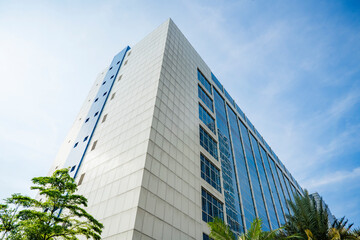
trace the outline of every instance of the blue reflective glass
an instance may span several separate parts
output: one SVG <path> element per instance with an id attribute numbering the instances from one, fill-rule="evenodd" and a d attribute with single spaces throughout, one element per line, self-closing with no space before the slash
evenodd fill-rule
<path id="1" fill-rule="evenodd" d="M 205 149 L 216 159 L 218 159 L 217 146 L 217 144 L 213 138 L 201 127 L 200 128 L 200 145 Z"/>
<path id="2" fill-rule="evenodd" d="M 199 85 L 198 88 L 198 95 L 199 97 L 212 112 L 213 112 L 213 101 L 211 99 L 204 91 Z"/>
<path id="3" fill-rule="evenodd" d="M 223 87 L 221 83 L 219 81 L 212 72 L 211 75 L 211 77 L 214 83 L 219 87 L 221 91 L 223 91 Z"/>
<path id="4" fill-rule="evenodd" d="M 267 177 L 265 171 L 260 153 L 260 151 L 257 140 L 255 138 L 251 133 L 250 135 L 254 153 L 255 155 L 256 164 L 258 171 L 261 185 L 263 190 L 264 198 L 267 207 L 271 225 L 273 229 L 275 229 L 279 228 L 279 224 L 277 219 L 276 212 L 273 200 L 271 195 Z"/>
<path id="5" fill-rule="evenodd" d="M 79 168 L 87 150 L 88 146 L 96 127 L 100 116 L 107 100 L 107 96 L 103 97 L 102 96 L 104 92 L 108 93 L 111 91 L 114 81 L 114 80 L 110 80 L 110 75 L 112 79 L 114 79 L 114 76 L 117 76 L 119 70 L 123 59 L 126 53 L 129 49 L 131 48 L 127 47 L 124 49 L 114 57 L 110 65 L 114 66 L 116 62 L 120 63 L 110 72 L 108 71 L 104 77 L 105 85 L 101 85 L 95 97 L 96 101 L 93 102 L 85 118 L 86 120 L 80 129 L 76 138 L 75 142 L 82 142 L 85 137 L 88 136 L 88 138 L 85 143 L 81 144 L 70 152 L 63 167 L 69 167 L 75 166 L 74 171 L 70 173 L 70 176 L 75 178 L 77 174 Z"/>
<path id="6" fill-rule="evenodd" d="M 246 120 L 246 122 L 249 126 L 251 130 L 254 130 L 256 128 L 254 126 L 249 119 L 245 116 Z"/>
<path id="7" fill-rule="evenodd" d="M 203 233 L 203 240 L 214 240 L 207 235 L 208 234 Z"/>
<path id="8" fill-rule="evenodd" d="M 276 168 L 278 168 L 273 160 L 274 159 L 268 158 L 269 161 L 272 174 L 273 174 L 276 185 L 276 186 L 278 193 L 279 194 L 283 209 L 285 212 L 285 214 L 289 214 L 289 212 L 286 201 L 284 193 L 281 186 L 279 178 L 277 172 Z"/>
<path id="9" fill-rule="evenodd" d="M 212 94 L 211 85 L 208 80 L 204 77 L 202 73 L 198 70 L 198 79 L 209 93 Z"/>
<path id="10" fill-rule="evenodd" d="M 256 217 L 255 209 L 252 195 L 247 167 L 243 151 L 243 147 L 241 142 L 239 124 L 238 126 L 237 118 L 236 114 L 227 106 L 228 113 L 232 140 L 234 151 L 234 155 L 236 163 L 237 168 L 237 172 L 242 201 L 246 224 L 247 227 L 250 227 L 252 222 Z"/>
<path id="11" fill-rule="evenodd" d="M 235 103 L 235 106 L 238 113 L 245 119 L 245 115 L 239 106 Z"/>
<path id="12" fill-rule="evenodd" d="M 224 91 L 226 97 L 231 104 L 234 105 L 234 100 L 233 99 L 227 91 L 225 88 Z"/>
<path id="13" fill-rule="evenodd" d="M 294 197 L 292 191 L 292 189 L 290 187 L 290 183 L 286 176 L 283 174 L 281 175 L 283 176 L 286 188 L 289 194 L 290 199 L 293 203 L 294 200 Z"/>
<path id="14" fill-rule="evenodd" d="M 244 231 L 242 222 L 240 206 L 240 202 L 235 172 L 234 161 L 232 154 L 232 150 L 231 145 L 227 119 L 225 107 L 225 101 L 215 89 L 214 94 L 214 98 L 216 109 L 216 115 L 218 135 L 219 147 L 221 163 L 222 170 L 223 184 L 224 193 L 225 199 L 225 205 L 227 217 L 227 222 L 231 229 L 235 232 L 242 232 Z"/>
<path id="15" fill-rule="evenodd" d="M 285 184 L 284 177 L 282 171 L 281 172 L 280 168 L 276 167 L 276 170 L 278 174 L 280 181 L 280 183 L 282 187 L 285 197 L 288 200 L 290 200 L 290 198 L 287 188 Z"/>
<path id="16" fill-rule="evenodd" d="M 207 111 L 199 104 L 199 117 L 202 121 L 212 132 L 216 134 L 215 129 L 215 121 Z"/>
<path id="17" fill-rule="evenodd" d="M 280 197 L 277 191 L 275 186 L 275 182 L 272 174 L 268 160 L 268 159 L 267 155 L 265 151 L 261 146 L 261 153 L 267 176 L 269 183 L 270 190 L 272 194 L 273 198 L 276 208 L 279 219 L 281 225 L 285 224 L 285 219 L 284 215 L 285 215 L 283 210 L 281 206 Z"/>
<path id="18" fill-rule="evenodd" d="M 263 228 L 265 231 L 269 231 L 270 229 L 269 221 L 268 221 L 264 200 L 261 191 L 260 181 L 258 177 L 255 160 L 253 156 L 252 151 L 250 140 L 247 128 L 245 126 L 242 122 L 240 122 L 240 126 L 242 138 L 244 143 L 245 150 L 250 176 L 253 191 L 256 204 L 256 206 L 259 218 L 261 218 L 263 222 Z"/>
<path id="19" fill-rule="evenodd" d="M 205 156 L 201 154 L 200 156 L 201 164 L 201 177 L 211 185 L 217 190 L 221 193 L 220 170 L 219 172 L 219 170 L 216 166 L 211 163 Z"/>
<path id="20" fill-rule="evenodd" d="M 210 222 L 214 220 L 212 219 L 215 217 L 221 218 L 219 219 L 224 219 L 223 216 L 223 204 L 218 200 L 214 197 L 208 192 L 206 190 L 202 189 L 202 220 L 206 222 Z"/>

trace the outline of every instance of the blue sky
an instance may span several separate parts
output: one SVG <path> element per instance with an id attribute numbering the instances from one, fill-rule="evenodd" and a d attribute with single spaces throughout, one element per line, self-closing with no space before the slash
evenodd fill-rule
<path id="1" fill-rule="evenodd" d="M 360 227 L 360 1 L 281 1 L 253 0 L 223 1 L 183 1 L 0 1 L 0 113 L 0 166 L 0 198 L 4 198 L 15 192 L 29 193 L 30 179 L 35 176 L 45 175 L 74 120 L 96 76 L 111 60 L 113 56 L 127 45 L 132 46 L 168 18 L 172 18 L 235 100 L 300 184 L 311 192 L 318 191 L 337 217 L 345 216 Z"/>

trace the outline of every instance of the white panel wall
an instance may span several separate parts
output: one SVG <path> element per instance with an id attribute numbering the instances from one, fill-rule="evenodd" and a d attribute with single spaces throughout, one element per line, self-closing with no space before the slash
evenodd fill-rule
<path id="1" fill-rule="evenodd" d="M 198 115 L 197 76 L 197 66 L 210 78 L 210 70 L 206 65 L 174 23 L 170 21 L 159 85 L 148 151 L 140 196 L 139 208 L 136 219 L 134 239 L 202 239 L 202 233 L 209 231 L 207 226 L 202 220 L 201 213 L 201 186 L 203 182 L 200 173 L 199 119 Z M 221 194 L 213 193 L 219 195 L 219 199 L 224 200 Z"/>
<path id="2" fill-rule="evenodd" d="M 155 103 L 158 83 L 165 44 L 168 22 L 166 22 L 136 45 L 128 52 L 112 89 L 93 136 L 76 180 L 78 181 L 81 175 L 86 174 L 78 192 L 88 198 L 89 205 L 87 210 L 105 226 L 102 236 L 103 239 L 132 239 L 144 167 Z M 96 149 L 91 150 L 92 144 L 97 141 Z M 107 114 L 106 122 L 102 122 L 105 114 Z M 89 98 L 94 98 L 96 94 L 91 94 Z M 89 108 L 84 108 L 85 112 Z"/>
<path id="3" fill-rule="evenodd" d="M 88 198 L 89 205 L 87 210 L 105 225 L 102 239 L 202 239 L 202 232 L 208 232 L 208 226 L 201 219 L 201 187 L 209 185 L 200 177 L 199 119 L 198 115 L 197 78 L 197 67 L 210 79 L 210 70 L 173 22 L 169 19 L 130 50 L 125 58 L 89 146 L 76 180 L 85 172 L 85 176 L 78 192 Z M 56 166 L 61 167 L 73 145 L 72 141 L 76 136 L 95 96 L 105 74 L 100 74 L 82 108 L 50 171 L 54 170 Z M 207 189 L 223 202 L 223 196 L 208 186 Z M 94 141 L 97 141 L 96 149 L 91 150 Z M 103 118 L 107 113 L 106 121 L 102 122 Z"/>

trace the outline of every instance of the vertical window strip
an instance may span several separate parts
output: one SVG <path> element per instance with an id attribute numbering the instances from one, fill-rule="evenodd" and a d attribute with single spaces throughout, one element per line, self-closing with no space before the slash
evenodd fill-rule
<path id="1" fill-rule="evenodd" d="M 223 91 L 223 87 L 221 83 L 219 81 L 212 72 L 211 75 L 211 77 L 214 83 L 218 86 L 221 91 Z"/>
<path id="2" fill-rule="evenodd" d="M 228 125 L 228 118 L 227 118 L 225 102 L 219 93 L 215 89 L 214 94 L 214 98 L 216 109 L 216 119 L 219 147 L 221 163 L 225 202 L 226 213 L 227 217 L 227 223 L 232 231 L 239 233 L 244 231 L 242 219 L 241 215 L 240 202 L 240 198 L 238 190 L 238 184 L 235 173 L 235 168 L 233 156 L 229 130 Z"/>
<path id="3" fill-rule="evenodd" d="M 252 222 L 256 217 L 254 202 L 252 195 L 249 177 L 249 173 L 248 173 L 245 159 L 243 151 L 243 147 L 241 142 L 240 131 L 239 126 L 237 121 L 237 117 L 233 111 L 227 106 L 228 111 L 229 121 L 232 140 L 234 152 L 234 156 L 236 163 L 236 170 L 238 174 L 239 186 L 241 194 L 242 201 L 245 218 L 246 223 L 247 227 L 250 227 Z"/>
<path id="4" fill-rule="evenodd" d="M 204 189 L 202 189 L 202 217 L 203 221 L 208 222 L 214 221 L 212 220 L 214 219 L 212 218 L 217 217 L 223 220 L 224 219 L 223 214 L 223 204 L 217 199 Z"/>
<path id="5" fill-rule="evenodd" d="M 257 140 L 255 139 L 253 135 L 251 135 L 251 139 L 254 153 L 255 153 L 255 157 L 256 163 L 258 169 L 258 173 L 260 178 L 261 185 L 263 190 L 263 194 L 264 200 L 266 203 L 270 220 L 273 227 L 273 229 L 275 229 L 279 228 L 279 226 L 276 215 L 274 203 L 273 203 L 268 183 L 260 154 L 260 150 L 259 149 Z"/>
<path id="6" fill-rule="evenodd" d="M 199 97 L 209 109 L 213 112 L 214 112 L 213 107 L 213 103 L 212 99 L 208 96 L 200 86 L 198 86 L 198 95 Z"/>
<path id="7" fill-rule="evenodd" d="M 220 171 L 218 170 L 216 166 L 211 163 L 203 154 L 200 154 L 201 166 L 201 177 L 217 190 L 221 193 L 221 192 Z"/>
<path id="8" fill-rule="evenodd" d="M 212 93 L 211 85 L 210 83 L 198 69 L 197 76 L 198 74 L 198 79 L 205 88 L 211 95 Z"/>
<path id="9" fill-rule="evenodd" d="M 269 181 L 270 185 L 270 190 L 272 193 L 273 199 L 275 204 L 279 219 L 281 225 L 285 224 L 285 220 L 284 216 L 285 214 L 281 206 L 280 199 L 280 197 L 277 191 L 276 192 L 275 182 L 273 176 L 271 172 L 270 166 L 269 164 L 267 155 L 264 149 L 261 146 L 261 153 L 264 165 L 264 167 L 266 171 L 267 177 Z"/>
<path id="10" fill-rule="evenodd" d="M 270 164 L 271 171 L 274 177 L 278 194 L 279 194 L 280 198 L 283 208 L 284 212 L 285 210 L 285 215 L 288 214 L 289 214 L 289 212 L 286 201 L 284 193 L 282 189 L 278 175 L 276 169 L 277 168 L 274 161 L 270 158 L 268 158 L 268 160 Z"/>
<path id="11" fill-rule="evenodd" d="M 200 128 L 200 145 L 206 150 L 217 160 L 218 160 L 217 145 L 217 144 L 213 138 L 201 127 Z"/>
<path id="12" fill-rule="evenodd" d="M 215 121 L 207 111 L 199 104 L 199 117 L 206 126 L 215 134 L 216 134 L 215 129 Z"/>

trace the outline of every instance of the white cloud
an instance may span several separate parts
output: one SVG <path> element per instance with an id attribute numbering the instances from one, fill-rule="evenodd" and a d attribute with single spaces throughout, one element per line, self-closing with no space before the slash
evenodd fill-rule
<path id="1" fill-rule="evenodd" d="M 327 186 L 334 187 L 335 184 L 340 184 L 346 181 L 352 181 L 359 182 L 360 180 L 360 167 L 358 167 L 350 171 L 336 171 L 323 176 L 322 177 L 316 176 L 316 178 L 311 179 L 307 182 L 305 183 L 308 188 L 313 190 L 317 189 L 321 187 L 325 187 Z"/>

